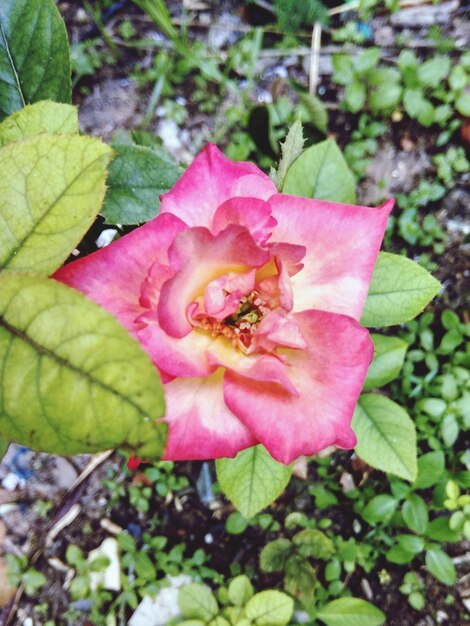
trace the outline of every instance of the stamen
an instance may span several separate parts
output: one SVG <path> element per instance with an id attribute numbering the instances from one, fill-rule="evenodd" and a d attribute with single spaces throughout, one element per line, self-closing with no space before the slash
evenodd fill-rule
<path id="1" fill-rule="evenodd" d="M 252 341 L 253 335 L 262 320 L 271 310 L 260 297 L 258 292 L 254 291 L 248 296 L 244 296 L 240 299 L 240 303 L 237 312 L 221 321 L 208 316 L 199 318 L 196 323 L 204 330 L 208 332 L 214 337 L 223 336 L 230 340 L 233 346 L 239 349 L 245 354 L 249 351 Z"/>

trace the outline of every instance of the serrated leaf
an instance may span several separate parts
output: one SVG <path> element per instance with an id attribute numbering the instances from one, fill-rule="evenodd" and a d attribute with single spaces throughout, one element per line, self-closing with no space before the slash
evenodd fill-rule
<path id="1" fill-rule="evenodd" d="M 328 139 L 306 149 L 288 170 L 283 189 L 283 193 L 303 196 L 320 200 L 353 204 L 355 200 L 355 180 L 342 154 L 334 140 Z"/>
<path id="2" fill-rule="evenodd" d="M 399 324 L 409 321 L 419 314 L 438 292 L 441 284 L 423 268 L 416 263 L 402 256 L 384 252 L 380 252 L 378 257 L 361 320 L 361 324 L 367 327 L 378 327 Z"/>
<path id="3" fill-rule="evenodd" d="M 260 566 L 262 571 L 267 572 L 278 572 L 283 570 L 286 562 L 293 550 L 293 545 L 288 539 L 280 538 L 266 544 L 263 548 L 260 554 Z"/>
<path id="4" fill-rule="evenodd" d="M 263 446 L 258 445 L 240 452 L 232 459 L 220 459 L 216 460 L 217 479 L 225 495 L 248 520 L 258 512 L 270 504 L 282 493 L 289 481 L 293 467 L 284 465 L 274 460 Z"/>
<path id="5" fill-rule="evenodd" d="M 287 172 L 296 159 L 301 155 L 303 148 L 304 142 L 302 124 L 299 117 L 291 126 L 287 134 L 285 141 L 280 143 L 281 151 L 281 158 L 277 170 L 274 175 L 273 180 L 277 188 L 281 192 L 283 189 L 284 183 Z"/>
<path id="6" fill-rule="evenodd" d="M 230 601 L 233 605 L 241 607 L 245 605 L 252 596 L 253 598 L 254 592 L 250 579 L 245 575 L 240 575 L 231 580 L 228 587 L 228 596 Z"/>
<path id="7" fill-rule="evenodd" d="M 70 105 L 57 103 L 50 101 L 44 101 L 29 105 L 6 118 L 0 125 L 0 148 L 7 144 L 22 140 L 28 137 L 44 133 L 51 134 L 78 134 L 79 130 L 78 121 L 78 111 L 76 107 Z"/>
<path id="8" fill-rule="evenodd" d="M 159 195 L 167 192 L 175 183 L 182 173 L 182 169 L 174 163 L 168 160 L 168 156 L 159 156 L 154 149 L 138 146 L 119 145 L 115 146 L 116 156 L 109 167 L 108 187 L 102 212 L 108 224 L 137 224 L 148 221 L 157 215 L 160 207 Z"/>
<path id="9" fill-rule="evenodd" d="M 184 617 L 192 619 L 201 619 L 207 622 L 216 616 L 219 610 L 216 598 L 207 586 L 199 583 L 191 583 L 180 590 L 178 596 L 178 603 L 181 611 Z"/>
<path id="10" fill-rule="evenodd" d="M 48 99 L 68 103 L 71 99 L 71 73 L 68 41 L 64 23 L 53 0 L 3 0 L 0 4 L 0 120 L 29 103 Z"/>
<path id="11" fill-rule="evenodd" d="M 96 139 L 70 135 L 39 135 L 17 143 L 9 144 L 0 150 L 0 170 L 2 174 L 0 181 L 0 270 L 31 271 L 37 274 L 48 275 L 59 267 L 88 230 L 101 207 L 105 191 L 106 167 L 112 155 L 111 148 Z"/>
<path id="12" fill-rule="evenodd" d="M 53 280 L 7 273 L 0 277 L 0 436 L 33 448 L 55 454 L 76 454 L 118 447 L 130 450 L 143 458 L 159 458 L 163 452 L 167 427 L 158 419 L 165 413 L 162 388 L 155 369 L 149 358 L 113 317 L 77 291 Z"/>
<path id="13" fill-rule="evenodd" d="M 315 615 L 328 626 L 381 626 L 385 621 L 386 617 L 382 611 L 370 603 L 358 598 L 341 598 L 328 603 Z"/>
<path id="14" fill-rule="evenodd" d="M 417 457 L 416 434 L 415 426 L 406 411 L 400 406 L 388 398 L 378 394 L 363 394 L 359 399 L 352 421 L 352 427 L 357 436 L 358 441 L 355 450 L 359 457 L 374 468 L 394 474 L 406 480 L 412 481 L 416 478 L 417 470 Z"/>
<path id="15" fill-rule="evenodd" d="M 366 391 L 377 388 L 390 382 L 397 377 L 402 367 L 408 345 L 405 341 L 397 337 L 390 337 L 371 333 L 370 337 L 373 341 L 374 345 L 374 358 L 368 370 L 363 389 Z"/>
<path id="16" fill-rule="evenodd" d="M 247 618 L 251 619 L 258 626 L 285 626 L 289 621 L 293 613 L 294 607 L 293 599 L 281 592 L 274 590 L 267 590 L 256 594 L 246 603 L 245 611 Z"/>

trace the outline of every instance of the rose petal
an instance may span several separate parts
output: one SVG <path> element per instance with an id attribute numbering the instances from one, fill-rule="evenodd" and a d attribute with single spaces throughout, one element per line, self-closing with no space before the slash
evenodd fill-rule
<path id="1" fill-rule="evenodd" d="M 216 146 L 209 144 L 204 148 L 170 191 L 162 196 L 161 213 L 170 212 L 184 220 L 189 226 L 204 226 L 211 228 L 214 215 L 218 207 L 227 200 L 239 196 L 256 198 L 267 201 L 277 191 L 273 181 L 253 164 L 241 162 L 233 162 L 225 157 Z"/>
<path id="2" fill-rule="evenodd" d="M 257 444 L 257 440 L 250 431 L 226 406 L 223 396 L 222 372 L 220 369 L 211 376 L 206 378 L 176 379 L 165 386 L 167 410 L 166 419 L 169 425 L 169 433 L 164 458 L 168 460 L 198 460 L 233 457 L 241 450 Z"/>
<path id="3" fill-rule="evenodd" d="M 307 252 L 303 260 L 304 268 L 291 279 L 294 292 L 294 311 L 301 311 L 313 308 L 349 315 L 359 320 L 366 299 L 371 278 L 390 212 L 394 203 L 392 199 L 377 209 L 364 207 L 338 204 L 279 194 L 269 200 L 278 223 L 273 232 L 272 241 L 287 242 L 306 246 Z"/>
<path id="4" fill-rule="evenodd" d="M 301 455 L 311 455 L 333 444 L 340 447 L 350 448 L 355 445 L 355 437 L 350 427 L 351 418 L 369 365 L 373 355 L 373 345 L 366 330 L 350 317 L 321 311 L 304 311 L 293 316 L 309 346 L 307 350 L 281 350 L 287 357 L 285 365 L 287 374 L 299 393 L 298 397 L 285 392 L 277 385 L 255 381 L 230 371 L 226 372 L 224 381 L 225 399 L 228 406 L 250 429 L 276 460 L 288 464 Z"/>
<path id="5" fill-rule="evenodd" d="M 261 322 L 254 334 L 253 348 L 258 350 L 262 349 L 267 351 L 271 351 L 278 347 L 286 347 L 296 349 L 306 349 L 308 345 L 294 317 L 285 313 L 280 309 L 276 309 L 267 315 Z"/>
<path id="6" fill-rule="evenodd" d="M 147 311 L 135 320 L 141 327 L 135 332 L 139 341 L 151 357 L 153 361 L 161 371 L 173 377 L 201 377 L 209 375 L 217 368 L 208 361 L 208 351 L 211 345 L 216 340 L 206 331 L 194 330 L 182 338 L 176 338 L 169 335 L 159 327 L 157 311 Z"/>
<path id="7" fill-rule="evenodd" d="M 169 251 L 170 263 L 176 275 L 163 285 L 158 308 L 160 327 L 173 337 L 183 337 L 191 331 L 192 326 L 188 320 L 187 309 L 190 304 L 203 294 L 208 283 L 229 272 L 245 273 L 254 267 L 258 267 L 269 261 L 269 253 L 258 247 L 245 227 L 233 225 L 215 236 L 206 228 L 192 228 L 177 236 Z"/>
<path id="8" fill-rule="evenodd" d="M 264 354 L 258 354 L 246 355 L 235 348 L 225 338 L 220 338 L 212 344 L 208 353 L 208 358 L 209 362 L 217 366 L 223 367 L 237 374 L 250 379 L 262 382 L 271 383 L 288 393 L 297 396 L 299 395 L 297 389 L 288 377 L 284 363 L 282 359 L 276 355 Z"/>
<path id="9" fill-rule="evenodd" d="M 204 308 L 206 313 L 218 320 L 223 320 L 237 311 L 239 307 L 241 298 L 248 295 L 253 291 L 255 284 L 255 279 L 256 269 L 243 274 L 239 274 L 232 272 L 224 275 L 208 284 L 204 293 Z"/>
<path id="10" fill-rule="evenodd" d="M 238 224 L 246 227 L 257 244 L 264 245 L 271 235 L 272 230 L 277 223 L 271 214 L 271 209 L 270 204 L 256 198 L 246 197 L 239 197 L 237 198 L 231 198 L 219 206 L 214 215 L 212 227 L 212 231 L 215 233 L 219 232 L 231 224 Z"/>
<path id="11" fill-rule="evenodd" d="M 139 302 L 142 284 L 146 278 L 150 266 L 155 262 L 168 264 L 168 248 L 177 234 L 188 228 L 179 218 L 169 214 L 159 216 L 116 241 L 92 254 L 68 264 L 54 273 L 53 278 L 79 290 L 113 314 L 130 330 L 134 330 L 134 319 L 144 310 Z"/>

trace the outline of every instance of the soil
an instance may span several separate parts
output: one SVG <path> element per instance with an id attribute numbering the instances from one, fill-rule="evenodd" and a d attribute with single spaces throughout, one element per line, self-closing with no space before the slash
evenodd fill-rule
<path id="1" fill-rule="evenodd" d="M 203 504 L 196 486 L 202 463 L 178 464 L 177 472 L 188 476 L 191 485 L 168 502 L 153 496 L 150 514 L 142 515 L 124 498 L 116 505 L 110 505 L 111 496 L 101 482 L 111 473 L 127 486 L 139 476 L 124 476 L 121 470 L 126 461 L 117 452 L 104 462 L 76 489 L 73 484 L 91 458 L 84 456 L 62 459 L 12 446 L 0 467 L 0 516 L 8 529 L 2 545 L 5 552 L 26 553 L 36 559 L 36 567 L 47 575 L 48 585 L 34 600 L 23 595 L 17 604 L 12 600 L 2 612 L 3 624 L 30 626 L 43 623 L 33 618 L 33 606 L 45 602 L 49 619 L 59 619 L 71 602 L 66 588 L 66 573 L 58 568 L 56 559 L 64 563 L 67 544 L 78 544 L 86 553 L 100 545 L 110 533 L 106 520 L 138 537 L 153 517 L 160 520 L 158 532 L 169 538 L 169 545 L 185 542 L 188 554 L 201 547 L 212 557 L 208 565 L 227 576 L 234 561 L 255 567 L 261 546 L 278 535 L 251 525 L 241 537 L 227 534 L 224 521 L 233 508 L 218 495 L 209 507 Z M 372 601 L 387 614 L 387 626 L 463 626 L 467 621 L 462 599 L 470 596 L 470 545 L 465 542 L 448 548 L 457 559 L 458 583 L 454 588 L 445 587 L 421 570 L 426 586 L 426 608 L 416 613 L 398 590 L 404 572 L 385 561 L 368 574 L 358 568 L 347 583 L 353 595 Z M 79 104 L 82 130 L 109 140 L 117 129 L 137 127 L 145 114 L 151 87 L 140 88 L 129 76 L 137 64 L 144 70 L 152 64 L 152 52 L 121 46 L 119 62 L 113 66 L 105 65 L 92 76 L 83 78 L 75 87 L 75 102 Z M 359 193 L 360 202 L 375 204 L 385 195 L 408 192 L 432 169 L 431 156 L 436 152 L 434 135 L 404 121 L 393 125 L 391 132 L 384 136 Z M 470 251 L 468 213 L 470 197 L 468 175 L 461 175 L 435 212 L 439 220 L 450 236 L 445 252 L 438 260 L 437 276 L 444 284 L 443 305 L 462 311 L 470 288 Z M 453 36 L 461 50 L 470 43 L 470 31 L 464 17 L 465 2 L 452 1 L 402 10 L 390 19 L 385 13 L 370 23 L 376 42 L 392 60 L 399 52 L 393 45 L 397 33 L 407 37 L 410 46 L 420 50 L 429 50 L 428 26 L 439 22 L 444 36 Z M 241 10 L 238 2 L 226 0 L 217 3 L 186 1 L 190 37 L 208 38 L 216 54 L 224 54 L 248 26 L 271 18 L 257 4 Z M 307 83 L 305 50 L 282 57 L 261 58 L 263 78 L 251 98 L 272 98 L 285 87 L 285 73 Z M 185 127 L 166 129 L 166 146 L 179 160 L 188 162 L 213 133 L 215 117 L 198 112 L 189 116 Z M 307 491 L 309 483 L 316 478 L 311 464 L 307 479 L 293 479 L 284 495 L 268 510 L 282 526 L 288 512 L 303 511 L 310 517 L 322 518 Z M 342 146 L 348 141 L 355 119 L 335 110 L 335 91 L 331 82 L 331 54 L 322 52 L 319 89 L 331 104 L 331 132 Z M 66 21 L 71 43 L 100 35 L 79 2 L 57 2 Z M 152 23 L 130 2 L 118 2 L 104 20 L 108 29 L 113 33 L 125 15 L 136 16 L 141 36 L 162 39 Z M 353 511 L 335 507 L 327 512 L 342 537 L 355 536 L 352 523 Z M 96 248 L 96 239 L 106 226 L 100 217 L 79 246 L 79 254 L 88 254 Z M 332 464 L 343 464 L 344 471 L 354 476 L 356 472 L 351 453 L 338 453 L 331 457 Z M 77 514 L 46 546 L 46 536 L 56 521 L 66 519 L 70 512 Z M 258 572 L 253 580 L 259 588 L 280 583 L 279 577 Z M 165 119 L 155 116 L 148 129 L 158 132 L 165 128 Z M 189 87 L 182 84 L 177 95 L 185 98 L 192 111 Z M 181 2 L 167 2 L 174 17 L 181 16 Z M 378 574 L 383 567 L 391 574 L 387 585 L 381 583 Z M 42 514 L 37 501 L 51 502 L 51 510 Z M 266 41 L 278 42 L 279 34 L 268 33 Z M 468 149 L 470 145 L 458 136 L 454 141 Z M 310 32 L 299 40 L 309 47 Z M 324 49 L 332 46 L 326 33 Z M 411 141 L 404 150 L 403 139 Z M 84 617 L 76 626 L 88 623 Z"/>

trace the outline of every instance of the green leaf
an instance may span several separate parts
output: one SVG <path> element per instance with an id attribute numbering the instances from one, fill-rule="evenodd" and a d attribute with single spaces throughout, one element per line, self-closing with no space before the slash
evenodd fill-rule
<path id="1" fill-rule="evenodd" d="M 153 364 L 137 343 L 113 317 L 77 291 L 53 280 L 5 273 L 0 279 L 0 436 L 33 448 L 55 454 L 77 454 L 119 447 L 130 450 L 144 458 L 158 458 L 163 453 L 167 426 L 158 420 L 164 412 L 162 389 Z"/>
<path id="2" fill-rule="evenodd" d="M 413 486 L 416 489 L 425 489 L 430 487 L 437 483 L 443 475 L 445 468 L 445 459 L 443 451 L 434 451 L 421 455 L 418 459 L 418 472 L 417 477 Z"/>
<path id="3" fill-rule="evenodd" d="M 169 160 L 167 155 L 160 156 L 154 149 L 138 146 L 114 145 L 117 154 L 110 166 L 108 181 L 109 188 L 107 192 L 102 212 L 108 224 L 136 224 L 148 221 L 157 215 L 160 205 L 159 195 L 167 192 L 175 183 L 182 173 L 181 168 Z"/>
<path id="4" fill-rule="evenodd" d="M 401 545 L 394 545 L 387 551 L 385 555 L 388 561 L 397 564 L 402 564 L 409 563 L 415 558 L 415 553 L 411 552 Z"/>
<path id="5" fill-rule="evenodd" d="M 105 191 L 106 168 L 112 153 L 110 148 L 98 140 L 79 136 L 40 135 L 17 143 L 12 143 L 0 150 L 0 170 L 2 174 L 0 181 L 0 270 L 29 271 L 47 276 L 59 267 L 88 230 L 100 209 Z"/>
<path id="6" fill-rule="evenodd" d="M 286 175 L 283 193 L 298 195 L 321 200 L 351 204 L 355 202 L 355 180 L 340 150 L 334 140 L 328 139 L 306 149 L 290 168 Z"/>
<path id="7" fill-rule="evenodd" d="M 298 548 L 299 553 L 303 556 L 317 559 L 328 560 L 335 550 L 331 540 L 322 532 L 316 529 L 305 529 L 295 534 L 292 541 Z"/>
<path id="8" fill-rule="evenodd" d="M 282 493 L 289 481 L 293 468 L 279 463 L 272 458 L 263 446 L 258 445 L 242 451 L 233 459 L 217 459 L 216 464 L 217 478 L 224 493 L 227 497 L 248 520 L 258 512 L 270 504 Z"/>
<path id="9" fill-rule="evenodd" d="M 449 56 L 435 56 L 434 58 L 430 59 L 419 65 L 418 70 L 418 77 L 421 83 L 425 86 L 434 88 L 438 87 L 443 80 L 447 77 L 451 68 L 451 61 Z"/>
<path id="10" fill-rule="evenodd" d="M 436 541 L 442 542 L 457 543 L 460 539 L 460 535 L 461 534 L 449 528 L 449 516 L 441 516 L 429 522 L 426 532 L 427 537 Z"/>
<path id="11" fill-rule="evenodd" d="M 381 53 L 380 48 L 371 47 L 362 52 L 361 54 L 354 58 L 353 62 L 354 68 L 357 72 L 364 73 L 369 71 L 373 69 L 377 64 L 380 59 Z"/>
<path id="12" fill-rule="evenodd" d="M 328 121 L 328 114 L 326 108 L 323 103 L 318 97 L 300 90 L 297 93 L 301 104 L 305 113 L 302 117 L 303 121 L 311 124 L 323 133 L 327 133 Z"/>
<path id="13" fill-rule="evenodd" d="M 216 616 L 219 611 L 217 600 L 209 588 L 205 585 L 197 583 L 191 583 L 179 590 L 178 599 L 178 603 L 182 613 L 185 618 L 196 619 L 201 619 L 207 622 Z"/>
<path id="14" fill-rule="evenodd" d="M 385 621 L 386 617 L 377 607 L 361 599 L 355 598 L 341 598 L 328 603 L 315 615 L 324 622 L 328 626 L 381 626 Z"/>
<path id="15" fill-rule="evenodd" d="M 454 414 L 449 414 L 444 417 L 440 429 L 442 438 L 446 447 L 451 448 L 458 438 L 460 430 L 458 421 Z"/>
<path id="16" fill-rule="evenodd" d="M 374 525 L 378 523 L 386 524 L 390 521 L 397 508 L 398 502 L 395 498 L 387 494 L 381 494 L 372 498 L 366 505 L 361 514 L 362 516 L 369 524 Z"/>
<path id="17" fill-rule="evenodd" d="M 419 554 L 424 548 L 424 540 L 420 537 L 415 536 L 407 534 L 399 535 L 398 534 L 397 538 L 401 546 L 407 551 L 413 554 Z"/>
<path id="18" fill-rule="evenodd" d="M 225 527 L 228 533 L 236 535 L 240 534 L 244 532 L 248 526 L 248 522 L 244 516 L 236 510 L 228 516 Z"/>
<path id="19" fill-rule="evenodd" d="M 434 120 L 434 108 L 430 101 L 424 97 L 422 90 L 418 89 L 405 89 L 403 96 L 403 104 L 406 112 L 411 118 L 416 119 L 424 126 L 428 126 L 432 124 Z"/>
<path id="20" fill-rule="evenodd" d="M 307 559 L 298 554 L 290 557 L 286 564 L 284 583 L 285 590 L 291 595 L 299 599 L 306 607 L 311 605 L 314 596 L 315 590 L 318 585 L 316 572 Z"/>
<path id="21" fill-rule="evenodd" d="M 435 546 L 427 550 L 425 558 L 425 564 L 430 573 L 439 581 L 446 585 L 453 585 L 456 580 L 456 572 L 454 564 L 448 555 L 439 547 Z"/>
<path id="22" fill-rule="evenodd" d="M 250 580 L 246 575 L 240 575 L 231 580 L 228 587 L 228 596 L 232 604 L 239 607 L 246 605 L 249 599 L 253 597 L 254 593 L 253 587 Z"/>
<path id="23" fill-rule="evenodd" d="M 354 79 L 353 68 L 353 62 L 351 56 L 343 54 L 337 54 L 332 56 L 332 62 L 334 70 L 333 79 L 337 83 L 342 85 L 346 85 L 350 83 Z"/>
<path id="24" fill-rule="evenodd" d="M 2 437 L 0 439 L 0 463 L 4 456 L 9 446 L 9 440 Z"/>
<path id="25" fill-rule="evenodd" d="M 266 544 L 263 548 L 260 554 L 260 566 L 262 571 L 267 572 L 278 572 L 284 570 L 286 561 L 293 551 L 293 545 L 288 539 L 280 538 Z"/>
<path id="26" fill-rule="evenodd" d="M 372 92 L 369 97 L 369 105 L 373 113 L 389 112 L 393 110 L 399 103 L 402 91 L 401 87 L 398 83 L 380 83 Z"/>
<path id="27" fill-rule="evenodd" d="M 402 507 L 402 514 L 405 523 L 409 529 L 421 535 L 426 531 L 429 519 L 427 508 L 423 499 L 417 494 L 411 494 L 407 500 L 404 503 Z"/>
<path id="28" fill-rule="evenodd" d="M 267 590 L 256 594 L 246 603 L 245 611 L 247 618 L 251 619 L 258 626 L 285 626 L 289 621 L 293 613 L 294 607 L 294 603 L 293 599 L 281 592 L 274 590 Z"/>
<path id="29" fill-rule="evenodd" d="M 454 66 L 450 73 L 449 78 L 449 84 L 453 92 L 454 91 L 459 91 L 465 88 L 469 81 L 467 74 L 465 70 L 461 65 L 456 65 L 458 66 Z"/>
<path id="30" fill-rule="evenodd" d="M 466 117 L 470 117 L 470 94 L 466 92 L 462 92 L 458 97 L 455 102 L 455 107 L 458 112 Z"/>
<path id="31" fill-rule="evenodd" d="M 423 268 L 416 263 L 402 256 L 389 253 L 381 252 L 378 257 L 361 320 L 361 324 L 367 327 L 378 327 L 404 323 L 412 319 L 419 314 L 438 292 L 441 284 Z"/>
<path id="32" fill-rule="evenodd" d="M 207 626 L 231 626 L 230 622 L 222 616 L 221 615 L 217 615 L 216 617 L 209 622 Z"/>
<path id="33" fill-rule="evenodd" d="M 392 337 L 375 334 L 371 334 L 370 336 L 374 344 L 374 358 L 369 368 L 364 385 L 364 390 L 368 391 L 372 389 L 377 388 L 390 382 L 397 377 L 403 364 L 408 344 L 398 337 Z"/>
<path id="34" fill-rule="evenodd" d="M 301 155 L 303 149 L 304 141 L 302 125 L 299 117 L 291 126 L 287 134 L 285 141 L 280 143 L 281 151 L 281 157 L 278 168 L 273 177 L 273 180 L 276 185 L 277 189 L 282 192 L 287 172 L 296 159 Z"/>
<path id="35" fill-rule="evenodd" d="M 27 104 L 47 99 L 68 103 L 71 99 L 71 73 L 68 41 L 64 23 L 53 0 L 3 0 L 0 4 L 0 120 Z"/>
<path id="36" fill-rule="evenodd" d="M 362 82 L 354 81 L 347 85 L 344 92 L 345 100 L 347 107 L 350 112 L 355 113 L 359 112 L 363 107 L 365 102 L 366 96 L 366 90 L 365 86 Z"/>
<path id="37" fill-rule="evenodd" d="M 417 460 L 416 433 L 415 426 L 405 410 L 390 399 L 378 394 L 365 394 L 360 397 L 353 417 L 352 426 L 357 436 L 358 442 L 355 449 L 358 456 L 374 468 L 389 472 L 412 482 L 416 477 L 417 469 Z"/>
<path id="38" fill-rule="evenodd" d="M 137 576 L 149 582 L 155 580 L 156 576 L 157 576 L 156 567 L 154 563 L 146 552 L 138 551 L 133 555 L 133 559 Z"/>
<path id="39" fill-rule="evenodd" d="M 19 141 L 28 137 L 44 133 L 51 134 L 78 134 L 79 130 L 78 121 L 78 113 L 77 108 L 70 105 L 56 103 L 49 101 L 43 101 L 35 104 L 29 105 L 19 111 L 12 114 L 0 124 L 0 148 L 9 143 Z"/>

